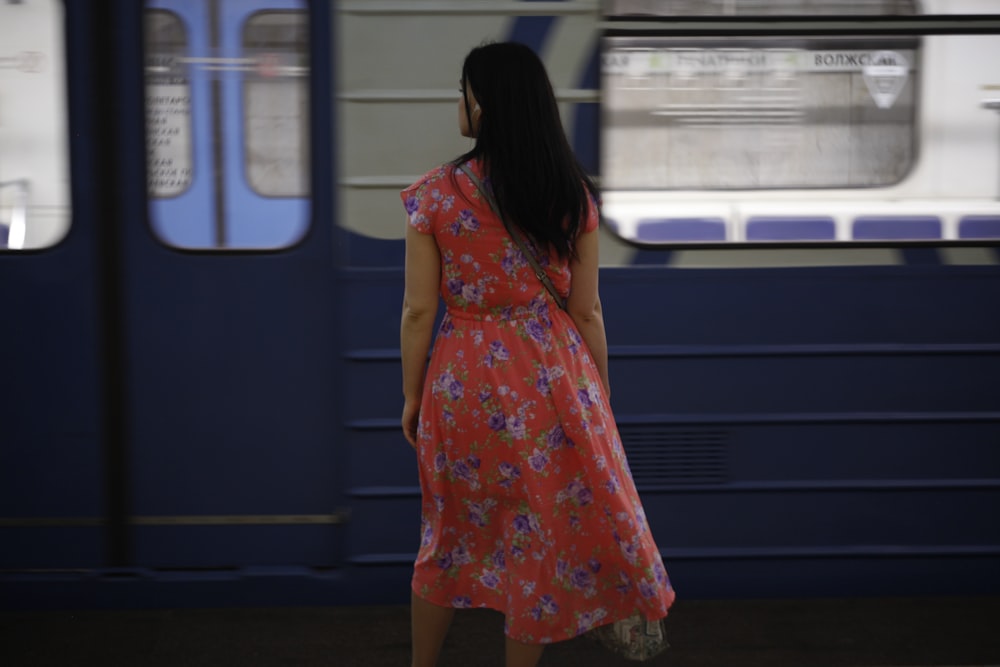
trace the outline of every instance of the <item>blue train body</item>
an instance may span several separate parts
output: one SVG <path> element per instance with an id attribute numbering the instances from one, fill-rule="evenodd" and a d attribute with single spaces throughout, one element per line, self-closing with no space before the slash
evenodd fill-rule
<path id="1" fill-rule="evenodd" d="M 120 0 L 65 3 L 66 88 L 72 221 L 63 239 L 49 248 L 0 253 L 2 291 L 0 425 L 0 599 L 8 607 L 376 603 L 405 601 L 419 522 L 419 492 L 414 457 L 399 431 L 398 317 L 402 291 L 402 241 L 389 234 L 366 235 L 345 222 L 340 153 L 348 113 L 331 92 L 341 90 L 337 25 L 347 20 L 325 1 L 308 5 L 308 193 L 260 194 L 247 167 L 246 83 L 260 65 L 241 45 L 248 17 L 303 9 L 294 0 L 156 0 L 147 7 L 181 17 L 192 58 L 216 58 L 230 69 L 189 70 L 190 176 L 180 195 L 147 196 L 152 148 L 146 148 L 144 61 L 141 6 Z M 966 249 L 982 261 L 947 262 L 949 248 L 935 243 L 878 246 L 902 261 L 856 265 L 847 249 L 841 266 L 753 266 L 736 261 L 682 269 L 680 247 L 623 241 L 608 224 L 603 239 L 617 257 L 601 274 L 609 342 L 613 408 L 653 530 L 681 597 L 734 597 L 998 593 L 1000 584 L 1000 273 L 992 240 Z M 571 134 L 587 167 L 598 168 L 599 121 L 596 101 L 573 104 Z M 504 23 L 506 33 L 542 49 L 560 19 L 529 14 Z M 598 87 L 598 52 L 589 49 L 572 85 Z M 767 250 L 785 259 L 802 247 Z M 270 35 L 297 28 L 277 22 Z"/>

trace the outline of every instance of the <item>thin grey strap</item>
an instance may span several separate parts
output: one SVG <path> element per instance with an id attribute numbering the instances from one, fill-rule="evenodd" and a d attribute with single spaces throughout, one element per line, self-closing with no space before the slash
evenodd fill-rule
<path id="1" fill-rule="evenodd" d="M 487 201 L 493 211 L 502 221 L 507 231 L 519 248 L 534 271 L 536 276 L 554 299 L 561 309 L 566 310 L 567 306 L 565 299 L 559 294 L 548 275 L 540 265 L 537 259 L 527 246 L 518 230 L 511 225 L 501 214 L 494 198 L 491 193 L 485 189 L 477 176 L 469 169 L 467 165 L 463 164 L 459 168 L 472 182 Z"/>

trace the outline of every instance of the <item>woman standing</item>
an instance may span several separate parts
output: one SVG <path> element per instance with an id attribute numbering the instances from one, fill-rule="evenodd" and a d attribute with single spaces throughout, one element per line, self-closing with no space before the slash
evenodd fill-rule
<path id="1" fill-rule="evenodd" d="M 664 618 L 675 597 L 636 493 L 610 408 L 606 341 L 598 288 L 598 212 L 596 188 L 577 162 L 565 138 L 554 93 L 541 60 L 527 46 L 503 42 L 473 48 L 463 64 L 458 119 L 462 135 L 476 139 L 473 149 L 453 162 L 434 169 L 400 194 L 408 214 L 405 290 L 401 329 L 404 400 L 402 429 L 418 456 L 422 494 L 421 544 L 412 581 L 413 666 L 435 665 L 455 608 L 488 607 L 505 614 L 507 667 L 533 667 L 547 643 L 561 641 L 637 613 L 651 620 Z M 424 369 L 440 293 L 448 309 L 437 334 L 429 366 Z M 559 297 L 551 295 L 525 255 L 531 253 Z M 525 240 L 525 253 L 505 228 L 504 220 Z"/>

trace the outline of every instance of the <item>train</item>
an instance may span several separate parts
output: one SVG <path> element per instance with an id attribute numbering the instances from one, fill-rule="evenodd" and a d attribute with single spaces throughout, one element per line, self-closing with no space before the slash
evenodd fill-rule
<path id="1" fill-rule="evenodd" d="M 517 40 L 537 50 L 549 70 L 571 144 L 602 192 L 601 285 L 609 342 L 612 407 L 649 522 L 681 598 L 996 594 L 1000 589 L 1000 170 L 1000 6 L 990 0 L 564 0 L 112 0 L 2 0 L 0 6 L 0 370 L 0 605 L 9 608 L 360 604 L 405 602 L 419 528 L 419 488 L 413 454 L 402 436 L 398 333 L 405 224 L 398 191 L 471 146 L 457 131 L 457 83 L 464 53 L 484 40 Z"/>

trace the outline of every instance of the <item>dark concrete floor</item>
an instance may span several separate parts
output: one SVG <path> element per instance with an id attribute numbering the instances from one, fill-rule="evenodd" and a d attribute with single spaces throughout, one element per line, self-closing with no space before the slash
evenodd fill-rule
<path id="1" fill-rule="evenodd" d="M 0 663 L 3 667 L 230 666 L 304 667 L 308 666 L 381 667 L 409 665 L 409 617 L 407 607 L 373 607 L 31 612 L 0 612 Z M 667 623 L 670 650 L 645 665 L 686 667 L 852 667 L 1000 665 L 1000 597 L 736 601 L 678 601 Z M 490 611 L 458 612 L 439 667 L 503 666 L 502 617 Z M 621 660 L 587 639 L 577 639 L 547 648 L 541 666 L 608 667 L 640 664 Z"/>

